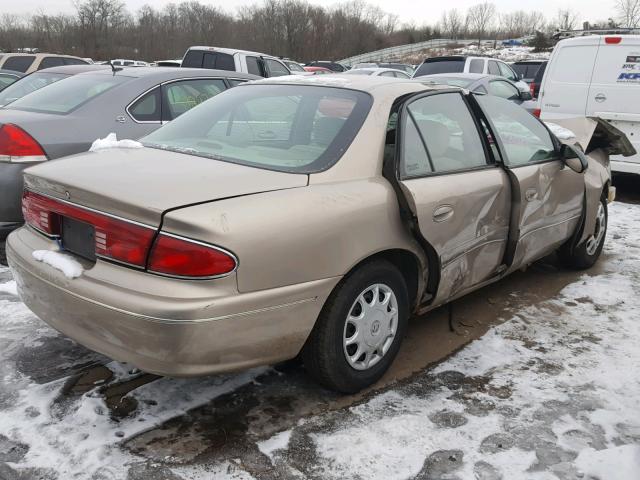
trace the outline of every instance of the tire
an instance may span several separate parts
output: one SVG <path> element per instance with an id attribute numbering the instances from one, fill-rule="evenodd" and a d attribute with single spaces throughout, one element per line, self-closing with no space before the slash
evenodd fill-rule
<path id="1" fill-rule="evenodd" d="M 601 254 L 604 245 L 608 223 L 608 212 L 606 199 L 601 198 L 597 212 L 596 227 L 596 232 L 580 245 L 576 246 L 572 252 L 565 248 L 560 251 L 560 260 L 568 267 L 581 270 L 591 268 L 596 262 Z"/>
<path id="2" fill-rule="evenodd" d="M 305 368 L 320 383 L 330 389 L 345 393 L 355 393 L 376 382 L 390 366 L 398 352 L 407 327 L 409 304 L 407 289 L 403 276 L 395 266 L 385 260 L 376 260 L 363 265 L 342 280 L 326 301 L 302 353 Z M 363 349 L 363 354 L 358 355 L 358 349 Z M 377 302 L 373 301 L 378 291 Z M 347 345 L 349 339 L 354 342 Z"/>

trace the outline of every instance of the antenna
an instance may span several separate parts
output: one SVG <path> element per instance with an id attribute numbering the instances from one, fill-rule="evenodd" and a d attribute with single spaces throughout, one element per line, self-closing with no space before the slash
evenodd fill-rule
<path id="1" fill-rule="evenodd" d="M 108 63 L 110 66 L 114 75 L 115 75 L 115 73 L 122 70 L 123 69 L 122 67 L 118 67 L 114 66 L 111 60 L 109 60 Z"/>

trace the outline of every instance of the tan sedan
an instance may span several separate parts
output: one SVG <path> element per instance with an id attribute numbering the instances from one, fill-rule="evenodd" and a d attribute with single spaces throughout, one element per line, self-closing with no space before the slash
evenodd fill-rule
<path id="1" fill-rule="evenodd" d="M 571 125 L 584 150 L 561 143 L 540 121 L 504 99 L 410 81 L 329 75 L 257 81 L 220 94 L 143 139 L 146 149 L 106 149 L 36 166 L 26 171 L 23 210 L 27 225 L 9 236 L 6 252 L 24 301 L 41 319 L 85 346 L 153 373 L 174 376 L 204 375 L 282 361 L 302 354 L 307 369 L 326 386 L 344 392 L 354 392 L 376 381 L 395 359 L 411 313 L 427 311 L 496 280 L 558 249 L 567 265 L 587 269 L 599 258 L 605 237 L 610 179 L 607 154 L 629 150 L 625 137 L 606 125 L 584 118 Z"/>

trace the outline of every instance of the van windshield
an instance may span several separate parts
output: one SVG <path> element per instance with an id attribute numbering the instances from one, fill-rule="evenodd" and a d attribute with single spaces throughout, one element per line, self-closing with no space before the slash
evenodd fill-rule
<path id="1" fill-rule="evenodd" d="M 312 173 L 324 170 L 336 163 L 354 139 L 368 113 L 372 103 L 371 97 L 364 92 L 332 87 L 293 85 L 264 85 L 254 84 L 240 86 L 229 90 L 203 103 L 141 140 L 145 146 L 199 156 L 272 170 L 300 173 Z"/>

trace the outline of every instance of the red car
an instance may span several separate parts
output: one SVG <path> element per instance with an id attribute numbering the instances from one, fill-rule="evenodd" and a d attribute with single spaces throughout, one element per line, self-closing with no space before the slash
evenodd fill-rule
<path id="1" fill-rule="evenodd" d="M 303 67 L 305 71 L 313 73 L 314 75 L 323 74 L 327 74 L 334 73 L 334 72 L 327 68 L 323 67 L 310 66 L 307 66 Z"/>

